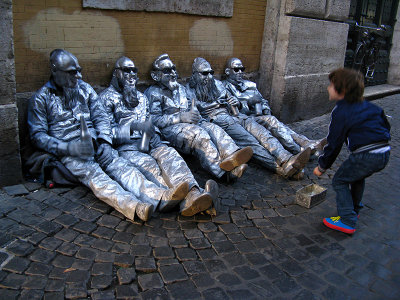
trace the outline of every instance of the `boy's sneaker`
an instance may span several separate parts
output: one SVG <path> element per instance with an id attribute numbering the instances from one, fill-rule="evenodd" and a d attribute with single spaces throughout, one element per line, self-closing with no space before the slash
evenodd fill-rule
<path id="1" fill-rule="evenodd" d="M 325 218 L 323 220 L 324 225 L 325 225 L 330 228 L 336 230 L 349 234 L 353 234 L 356 230 L 356 229 L 345 224 L 340 221 L 340 216 L 335 217 Z"/>

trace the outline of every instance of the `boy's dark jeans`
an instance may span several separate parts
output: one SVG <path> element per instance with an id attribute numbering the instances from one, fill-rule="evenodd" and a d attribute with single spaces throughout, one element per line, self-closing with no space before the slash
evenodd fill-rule
<path id="1" fill-rule="evenodd" d="M 363 206 L 361 202 L 365 184 L 365 178 L 371 176 L 372 174 L 381 170 L 387 165 L 390 155 L 390 151 L 383 153 L 375 153 L 363 152 L 350 155 L 346 161 L 345 160 L 333 177 L 332 184 L 336 194 L 337 210 L 342 222 L 345 224 L 354 228 L 357 221 L 357 216 L 360 210 Z"/>

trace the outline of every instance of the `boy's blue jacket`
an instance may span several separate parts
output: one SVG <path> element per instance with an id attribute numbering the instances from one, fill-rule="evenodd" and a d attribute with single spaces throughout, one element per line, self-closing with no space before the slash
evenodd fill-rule
<path id="1" fill-rule="evenodd" d="M 383 110 L 379 107 L 365 100 L 361 102 L 350 103 L 342 99 L 337 102 L 331 114 L 331 121 L 329 127 L 329 132 L 327 138 L 327 144 L 324 148 L 324 153 L 320 156 L 318 161 L 319 165 L 322 169 L 327 169 L 332 165 L 340 151 L 344 141 L 351 152 L 363 146 L 379 142 L 388 142 L 390 139 L 390 125 Z"/>

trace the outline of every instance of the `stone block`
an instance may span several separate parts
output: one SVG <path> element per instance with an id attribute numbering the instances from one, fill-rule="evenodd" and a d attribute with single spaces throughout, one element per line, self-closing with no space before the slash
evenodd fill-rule
<path id="1" fill-rule="evenodd" d="M 15 290 L 20 288 L 21 286 L 25 281 L 27 277 L 28 276 L 16 274 L 11 273 L 3 280 L 2 281 L 0 287 L 2 288 L 2 294 L 4 290 L 3 289 L 13 289 Z M 5 298 L 3 299 L 8 299 L 7 296 L 9 296 L 8 294 L 4 294 Z"/>
<path id="2" fill-rule="evenodd" d="M 172 12 L 201 15 L 216 16 L 232 17 L 233 13 L 233 0 L 225 0 L 215 1 L 211 0 L 193 1 L 180 0 L 158 1 L 130 1 L 126 0 L 116 1 L 83 0 L 83 7 L 87 7 L 105 9 L 127 10 L 142 11 Z"/>
<path id="3" fill-rule="evenodd" d="M 345 21 L 348 17 L 350 5 L 350 1 L 346 0 L 329 0 L 325 1 L 305 0 L 287 0 L 285 4 L 285 10 L 286 14 L 312 18 L 324 19 L 333 20 L 338 20 Z"/>
<path id="4" fill-rule="evenodd" d="M 160 275 L 157 273 L 152 273 L 148 274 L 140 275 L 138 278 L 138 284 L 140 288 L 144 291 L 148 290 L 149 289 L 162 288 L 164 285 Z"/>
<path id="5" fill-rule="evenodd" d="M 337 20 L 344 21 L 348 19 L 349 12 L 350 8 L 350 5 L 351 1 L 345 0 L 329 0 L 327 1 L 325 18 L 332 20 Z"/>
<path id="6" fill-rule="evenodd" d="M 125 285 L 121 285 L 116 287 L 116 295 L 117 299 L 134 299 L 134 297 L 138 296 L 138 294 L 131 286 Z M 152 297 L 151 297 L 147 299 L 152 299 Z"/>
<path id="7" fill-rule="evenodd" d="M 45 276 L 51 272 L 52 267 L 47 264 L 37 262 L 33 262 L 30 266 L 25 272 L 26 275 L 33 276 L 31 275 Z"/>
<path id="8" fill-rule="evenodd" d="M 169 266 L 161 266 L 159 271 L 163 280 L 166 284 L 170 284 L 179 281 L 183 281 L 188 279 L 188 277 L 183 268 L 181 265 L 173 265 Z"/>
<path id="9" fill-rule="evenodd" d="M 109 287 L 110 287 L 111 283 L 112 283 L 113 277 L 109 275 L 101 275 L 97 276 L 92 276 L 91 279 L 91 288 L 94 289 L 105 289 Z M 112 299 L 108 297 L 101 298 L 101 297 L 98 299 Z M 111 291 L 106 291 L 109 292 L 114 293 Z M 95 299 L 94 296 L 93 299 Z"/>
<path id="10" fill-rule="evenodd" d="M 4 191 L 11 196 L 23 195 L 27 195 L 29 192 L 25 187 L 24 185 L 20 184 L 17 185 L 9 186 L 3 188 Z"/>
<path id="11" fill-rule="evenodd" d="M 3 266 L 3 270 L 6 271 L 14 273 L 21 274 L 26 270 L 30 263 L 31 262 L 27 259 L 19 257 L 14 257 Z"/>
<path id="12" fill-rule="evenodd" d="M 19 140 L 17 116 L 18 112 L 16 104 L 0 105 L 0 145 L 1 143 L 0 152 L 0 186 L 12 185 L 22 181 L 21 162 L 19 151 Z"/>
<path id="13" fill-rule="evenodd" d="M 286 14 L 291 14 L 301 16 L 314 17 L 323 18 L 325 14 L 325 7 L 326 3 L 325 1 L 305 0 L 286 0 L 285 6 L 285 10 Z"/>
<path id="14" fill-rule="evenodd" d="M 135 259 L 135 269 L 138 271 L 148 273 L 157 271 L 156 270 L 156 264 L 154 258 L 148 257 L 140 257 Z"/>
<path id="15" fill-rule="evenodd" d="M 1 54 L 0 58 L 2 69 L 0 72 L 1 76 L 0 77 L 0 87 L 2 91 L 0 95 L 0 104 L 9 104 L 15 102 L 15 93 L 16 89 L 15 80 L 15 75 L 14 60 L 6 59 L 5 61 L 1 61 Z M 13 52 L 11 48 L 7 56 L 13 56 Z"/>
<path id="16" fill-rule="evenodd" d="M 117 275 L 119 284 L 123 285 L 124 284 L 128 284 L 132 282 L 132 281 L 136 279 L 136 273 L 134 268 L 121 268 L 117 270 Z"/>
<path id="17" fill-rule="evenodd" d="M 343 66 L 347 41 L 348 25 L 334 22 L 294 17 L 285 17 L 283 22 L 288 22 L 288 32 L 283 32 L 278 35 L 278 48 L 287 51 L 280 51 L 276 54 L 279 62 L 283 63 L 282 68 L 286 77 L 301 75 L 328 73 L 334 69 Z"/>
<path id="18" fill-rule="evenodd" d="M 316 74 L 302 75 L 287 77 L 281 76 L 281 82 L 282 86 L 278 95 L 273 88 L 270 102 L 273 113 L 276 116 L 283 122 L 287 122 L 302 119 L 308 119 L 317 115 L 321 115 L 327 113 L 333 108 L 334 104 L 329 101 L 326 89 L 329 82 L 328 79 L 328 73 L 321 74 Z"/>
<path id="19" fill-rule="evenodd" d="M 17 256 L 25 256 L 32 252 L 34 248 L 30 243 L 20 240 L 16 240 L 15 242 L 7 246 L 7 250 L 8 252 Z"/>

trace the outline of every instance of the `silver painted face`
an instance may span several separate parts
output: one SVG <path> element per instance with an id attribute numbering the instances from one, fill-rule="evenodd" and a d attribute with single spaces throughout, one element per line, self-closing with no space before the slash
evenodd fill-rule
<path id="1" fill-rule="evenodd" d="M 137 82 L 138 78 L 137 74 L 138 70 L 135 66 L 132 60 L 128 59 L 124 59 L 126 60 L 121 61 L 118 67 L 116 67 L 116 72 L 115 74 L 121 87 L 127 87 L 125 86 L 135 87 L 135 86 Z"/>
<path id="2" fill-rule="evenodd" d="M 203 63 L 198 66 L 196 71 L 194 73 L 194 78 L 197 84 L 206 85 L 213 79 L 213 76 L 214 72 L 211 67 L 209 63 L 207 62 L 208 63 Z"/>
<path id="3" fill-rule="evenodd" d="M 160 80 L 161 84 L 168 88 L 168 89 L 173 90 L 177 89 L 179 86 L 178 81 L 177 83 L 178 74 L 176 70 L 176 67 L 170 59 L 165 59 L 161 61 L 160 60 L 159 67 Z"/>
<path id="4" fill-rule="evenodd" d="M 236 59 L 232 61 L 231 64 L 228 69 L 229 71 L 228 75 L 229 79 L 233 80 L 234 81 L 240 81 L 243 77 L 243 73 L 245 69 L 242 63 L 239 59 Z"/>
<path id="5" fill-rule="evenodd" d="M 82 78 L 81 72 L 81 68 L 76 57 L 69 53 L 63 53 L 59 58 L 55 66 L 56 70 L 52 72 L 53 78 L 57 86 L 65 88 L 72 88 L 77 87 L 78 80 Z"/>

